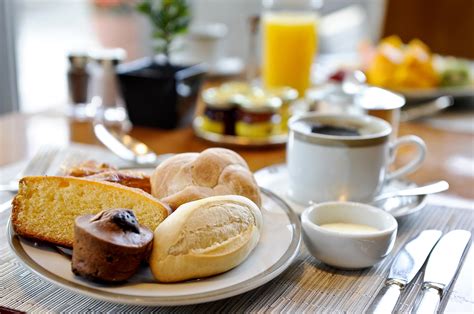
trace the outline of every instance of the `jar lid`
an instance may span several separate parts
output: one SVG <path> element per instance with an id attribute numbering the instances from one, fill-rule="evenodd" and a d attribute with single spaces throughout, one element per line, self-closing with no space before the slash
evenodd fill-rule
<path id="1" fill-rule="evenodd" d="M 89 57 L 87 53 L 82 51 L 76 51 L 68 53 L 68 58 L 72 66 L 78 68 L 85 68 L 87 64 L 89 61 Z"/>
<path id="2" fill-rule="evenodd" d="M 103 65 L 108 64 L 116 65 L 122 61 L 126 58 L 126 52 L 124 49 L 118 48 L 114 48 L 110 49 L 103 49 L 95 50 L 90 53 L 91 58 L 98 63 Z"/>
<path id="3" fill-rule="evenodd" d="M 235 106 L 236 102 L 240 95 L 226 91 L 224 91 L 220 88 L 213 87 L 207 89 L 202 92 L 202 98 L 205 103 L 208 107 L 219 109 L 229 109 Z"/>
<path id="4" fill-rule="evenodd" d="M 293 88 L 289 87 L 281 87 L 277 88 L 272 88 L 267 90 L 268 92 L 269 93 L 280 98 L 283 102 L 289 102 L 293 101 L 297 99 L 299 95 L 297 90 Z"/>
<path id="5" fill-rule="evenodd" d="M 237 103 L 239 107 L 248 112 L 261 113 L 277 112 L 279 108 L 280 108 L 282 104 L 282 100 L 278 97 L 269 94 L 264 92 L 254 92 L 251 94 L 243 97 L 239 99 Z"/>
<path id="6" fill-rule="evenodd" d="M 403 107 L 406 102 L 405 97 L 397 93 L 392 92 L 382 88 L 374 87 L 368 87 L 355 97 L 355 103 L 364 109 L 369 110 L 391 110 Z"/>

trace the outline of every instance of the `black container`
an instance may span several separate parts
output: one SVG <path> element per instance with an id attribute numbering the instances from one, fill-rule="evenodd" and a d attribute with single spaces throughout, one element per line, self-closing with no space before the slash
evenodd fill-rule
<path id="1" fill-rule="evenodd" d="M 129 117 L 133 125 L 170 129 L 187 126 L 191 123 L 194 113 L 198 92 L 202 83 L 206 70 L 204 65 L 182 66 L 158 64 L 150 58 L 145 58 L 129 63 L 117 66 L 117 72 L 123 97 L 126 105 Z"/>

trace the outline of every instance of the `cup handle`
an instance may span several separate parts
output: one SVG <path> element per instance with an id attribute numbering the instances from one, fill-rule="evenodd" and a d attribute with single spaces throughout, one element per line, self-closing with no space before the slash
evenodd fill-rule
<path id="1" fill-rule="evenodd" d="M 390 145 L 390 162 L 394 161 L 396 153 L 398 149 L 401 145 L 410 144 L 414 144 L 417 148 L 417 156 L 405 165 L 400 168 L 393 171 L 387 174 L 387 180 L 390 180 L 401 177 L 407 174 L 412 172 L 418 168 L 425 158 L 426 154 L 426 146 L 424 141 L 420 137 L 412 135 L 407 135 L 409 136 L 404 136 L 397 139 L 392 143 Z"/>

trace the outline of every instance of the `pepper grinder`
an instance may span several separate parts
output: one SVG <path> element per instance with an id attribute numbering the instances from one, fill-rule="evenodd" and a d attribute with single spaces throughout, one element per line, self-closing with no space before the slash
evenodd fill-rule
<path id="1" fill-rule="evenodd" d="M 86 111 L 86 107 L 89 101 L 90 74 L 89 57 L 87 53 L 83 52 L 70 52 L 68 55 L 69 63 L 70 65 L 67 74 L 70 107 L 69 112 L 70 116 L 79 120 L 87 118 Z"/>

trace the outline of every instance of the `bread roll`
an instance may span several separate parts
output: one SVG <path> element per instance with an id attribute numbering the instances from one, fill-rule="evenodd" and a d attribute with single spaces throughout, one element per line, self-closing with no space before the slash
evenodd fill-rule
<path id="1" fill-rule="evenodd" d="M 178 154 L 168 159 L 159 165 L 155 170 L 150 179 L 153 196 L 170 205 L 171 209 L 176 209 L 181 205 L 188 202 L 212 196 L 233 194 L 247 197 L 259 206 L 261 205 L 261 198 L 258 186 L 244 159 L 232 150 L 221 148 L 211 148 L 199 153 L 188 153 Z"/>
<path id="2" fill-rule="evenodd" d="M 182 205 L 162 223 L 155 229 L 153 248 L 149 263 L 154 277 L 160 282 L 173 282 L 216 275 L 231 269 L 243 262 L 258 243 L 262 224 L 262 215 L 257 205 L 245 197 L 233 195 L 210 197 Z"/>

